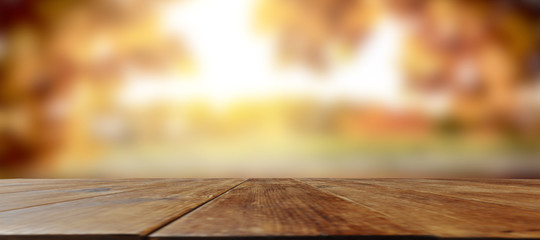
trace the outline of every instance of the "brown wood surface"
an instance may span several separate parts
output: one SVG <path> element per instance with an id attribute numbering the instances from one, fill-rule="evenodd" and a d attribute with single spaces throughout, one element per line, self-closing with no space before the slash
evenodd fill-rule
<path id="1" fill-rule="evenodd" d="M 489 184 L 472 181 L 463 182 L 446 180 L 407 179 L 400 180 L 391 180 L 371 181 L 371 183 L 385 186 L 418 191 L 471 200 L 515 207 L 526 210 L 540 212 L 539 195 L 540 197 L 540 185 L 533 185 L 537 181 L 532 180 L 527 182 L 527 185 L 515 185 L 511 183 L 507 184 L 495 183 L 497 184 Z"/>
<path id="2" fill-rule="evenodd" d="M 409 182 L 405 179 L 383 180 L 351 180 L 329 179 L 305 179 L 301 181 L 323 190 L 346 198 L 376 210 L 403 224 L 408 224 L 424 230 L 433 236 L 442 237 L 467 237 L 536 238 L 540 238 L 540 213 L 524 210 L 514 206 L 497 204 L 472 200 L 464 194 L 455 194 L 460 197 L 443 194 L 433 194 L 435 188 L 439 192 L 444 192 L 450 189 L 443 184 L 438 187 L 430 187 L 423 181 L 417 181 Z M 536 202 L 540 204 L 540 195 L 537 195 Z M 491 189 L 486 187 L 485 191 Z M 515 198 L 516 202 L 521 200 Z"/>
<path id="3" fill-rule="evenodd" d="M 88 186 L 93 186 L 97 184 L 109 184 L 120 183 L 125 184 L 132 185 L 137 183 L 146 184 L 158 181 L 162 181 L 165 179 L 2 179 L 0 182 L 0 194 L 5 193 L 14 193 L 31 191 L 46 190 L 56 190 L 64 188 L 68 189 L 72 188 Z"/>
<path id="4" fill-rule="evenodd" d="M 34 235 L 40 237 L 60 238 L 79 239 L 90 236 L 112 236 L 124 239 L 137 239 L 151 232 L 205 202 L 215 197 L 242 182 L 241 179 L 195 179 L 191 180 L 173 180 L 166 182 L 156 183 L 151 186 L 146 186 L 138 190 L 51 204 L 8 211 L 0 212 L 0 238 L 17 237 L 15 239 Z"/>
<path id="5" fill-rule="evenodd" d="M 240 186 L 226 193 L 222 196 L 208 204 L 197 209 L 153 234 L 152 238 L 171 237 L 244 236 L 313 236 L 336 235 L 422 235 L 422 233 L 397 224 L 382 214 L 364 206 L 318 190 L 310 186 L 291 179 L 251 179 Z"/>
<path id="6" fill-rule="evenodd" d="M 160 180 L 156 181 L 108 181 L 102 182 L 80 183 L 74 185 L 70 184 L 63 184 L 47 185 L 44 189 L 44 185 L 36 187 L 32 190 L 28 189 L 22 192 L 0 193 L 0 212 L 10 210 L 61 202 L 71 201 L 80 199 L 107 195 L 121 192 L 137 190 L 146 187 L 151 187 L 160 182 L 167 182 L 164 180 Z"/>
<path id="7" fill-rule="evenodd" d="M 175 239 L 238 238 L 261 239 L 285 237 L 289 239 L 325 238 L 368 239 L 413 239 L 417 238 L 438 239 L 496 238 L 511 239 L 540 239 L 540 180 L 474 179 L 250 179 L 246 181 L 242 179 L 0 179 L 0 239 Z"/>

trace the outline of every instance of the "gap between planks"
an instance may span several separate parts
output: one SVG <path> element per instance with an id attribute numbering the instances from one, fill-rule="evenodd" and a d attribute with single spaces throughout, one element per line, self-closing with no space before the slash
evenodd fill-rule
<path id="1" fill-rule="evenodd" d="M 227 193 L 244 183 L 250 179 L 246 179 L 241 182 L 237 184 L 223 192 L 213 197 L 202 203 L 190 210 L 184 213 L 182 213 L 175 217 L 173 217 L 168 221 L 160 226 L 158 226 L 155 228 L 142 233 L 143 237 L 143 239 L 148 239 L 149 235 L 150 235 L 155 232 L 156 232 L 170 224 L 184 216 L 192 212 L 206 204 L 210 203 L 214 200 Z"/>
<path id="2" fill-rule="evenodd" d="M 158 201 L 147 201 L 155 195 L 151 193 L 146 193 L 142 196 L 135 193 L 140 192 L 144 192 L 158 186 L 154 184 L 148 187 L 135 189 L 132 191 L 126 191 L 105 196 L 99 196 L 66 202 L 70 208 L 66 209 L 57 205 L 65 203 L 52 203 L 37 207 L 44 213 L 27 210 L 30 208 L 10 211 L 6 211 L 8 214 L 1 213 L 3 218 L 1 222 L 5 223 L 4 234 L 0 235 L 0 239 L 41 239 L 45 238 L 50 239 L 101 239 L 102 237 L 124 239 L 144 239 L 148 232 L 150 232 L 180 217 L 190 210 L 200 205 L 203 201 L 197 202 L 197 198 L 204 200 L 212 199 L 218 196 L 245 181 L 246 179 L 183 179 L 189 184 L 181 191 L 173 194 L 175 199 L 168 199 L 166 191 L 172 192 L 162 187 L 156 188 L 166 201 L 175 201 L 181 204 L 176 207 L 164 211 L 169 211 L 170 215 L 160 220 L 157 218 L 160 214 L 152 212 L 150 208 L 161 205 L 162 209 L 168 207 Z M 119 210 L 113 207 L 130 198 L 128 195 L 133 196 L 134 200 L 139 199 L 155 204 L 151 206 L 147 206 L 138 210 L 146 220 L 136 220 L 124 222 L 124 229 L 120 228 L 118 229 L 106 227 L 101 221 L 101 232 L 92 228 L 78 226 L 75 222 L 76 228 L 62 233 L 62 225 L 51 225 L 50 217 L 54 218 L 62 215 L 67 216 L 82 216 L 78 214 L 86 214 L 86 219 L 90 219 L 94 218 L 92 214 L 88 215 L 88 210 L 95 210 L 99 208 L 92 204 L 92 199 L 96 199 L 97 203 L 102 204 L 109 210 L 114 210 L 114 213 L 123 213 Z M 48 219 L 49 223 L 44 225 L 36 225 L 42 229 L 35 230 L 31 225 L 19 218 L 17 222 L 12 222 L 11 218 L 17 218 L 24 215 L 29 212 L 31 216 L 25 216 L 26 220 L 33 220 L 32 216 Z M 191 190 L 194 198 L 189 197 L 183 200 L 181 192 L 192 188 L 194 184 L 199 186 L 193 189 L 206 189 L 200 192 Z M 179 187 L 184 185 L 176 179 L 169 179 L 170 183 L 174 183 Z M 85 210 L 79 210 L 74 202 L 84 203 Z M 209 181 L 211 187 L 207 190 L 204 183 L 202 186 L 200 180 Z M 147 226 L 145 229 L 137 230 L 137 227 L 125 227 L 131 225 L 140 225 Z M 234 184 L 221 184 L 221 180 Z M 166 186 L 167 182 L 162 182 L 157 184 Z M 10 227 L 23 230 L 9 230 Z M 226 187 L 219 191 L 220 185 Z M 106 216 L 100 214 L 101 219 Z M 126 204 L 135 204 L 128 201 Z M 64 222 L 69 226 L 72 223 Z M 122 198 L 114 197 L 112 196 L 122 196 Z M 146 213 L 152 216 L 146 217 Z M 60 215 L 56 212 L 60 210 Z M 153 220 L 156 224 L 151 224 Z M 176 203 L 170 203 L 176 206 Z M 75 210 L 74 214 L 71 209 Z M 127 217 L 131 213 L 127 213 Z M 212 191 L 217 191 L 212 194 Z M 25 231 L 25 226 L 28 227 Z M 105 202 L 102 201 L 106 198 Z"/>

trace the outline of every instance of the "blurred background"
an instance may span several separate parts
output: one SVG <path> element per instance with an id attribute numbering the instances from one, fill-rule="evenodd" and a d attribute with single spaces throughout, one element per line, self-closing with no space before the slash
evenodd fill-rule
<path id="1" fill-rule="evenodd" d="M 50 0 L 46 1 L 0 0 L 0 178 L 23 177 L 394 177 L 411 176 L 446 177 L 540 177 L 540 2 L 532 0 L 210 0 Z"/>

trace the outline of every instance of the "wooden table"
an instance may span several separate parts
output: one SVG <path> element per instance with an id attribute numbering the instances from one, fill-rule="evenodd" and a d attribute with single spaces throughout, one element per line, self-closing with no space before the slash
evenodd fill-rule
<path id="1" fill-rule="evenodd" d="M 470 238 L 540 238 L 540 180 L 407 179 L 116 179 L 112 180 L 82 179 L 0 179 L 0 239 L 238 239 L 276 238 L 299 239 L 317 238 L 344 239 L 409 239 Z"/>

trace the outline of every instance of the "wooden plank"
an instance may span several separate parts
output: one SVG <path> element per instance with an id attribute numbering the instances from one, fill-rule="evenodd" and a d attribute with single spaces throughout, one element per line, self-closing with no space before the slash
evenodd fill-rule
<path id="1" fill-rule="evenodd" d="M 0 193 L 12 193 L 37 190 L 52 189 L 63 186 L 76 186 L 79 184 L 90 184 L 90 181 L 85 182 L 79 181 L 53 180 L 55 181 L 48 180 L 44 180 L 39 181 L 34 179 L 23 180 L 11 181 L 4 179 L 0 181 Z"/>
<path id="2" fill-rule="evenodd" d="M 338 195 L 374 209 L 390 217 L 395 221 L 401 224 L 407 224 L 420 228 L 436 237 L 445 237 L 468 238 L 472 237 L 487 238 L 491 237 L 514 238 L 540 238 L 540 216 L 537 212 L 527 211 L 513 207 L 467 200 L 453 197 L 407 189 L 400 189 L 377 184 L 389 180 L 354 180 L 332 179 L 302 179 L 301 181 L 324 191 Z M 420 189 L 422 185 L 417 185 L 416 188 Z"/>
<path id="3" fill-rule="evenodd" d="M 538 189 L 540 186 L 540 179 L 496 179 L 480 178 L 474 179 L 458 178 L 456 179 L 431 179 L 434 180 L 449 180 L 455 182 L 464 182 L 463 184 L 473 183 L 477 183 L 495 185 L 500 185 L 506 187 L 510 186 L 525 187 L 529 187 Z"/>
<path id="4" fill-rule="evenodd" d="M 255 237 L 280 236 L 313 237 L 343 236 L 368 237 L 375 235 L 381 236 L 404 235 L 411 237 L 423 235 L 423 233 L 407 227 L 398 225 L 382 214 L 355 203 L 318 190 L 310 186 L 291 179 L 250 179 L 250 180 L 173 222 L 151 235 L 151 239 L 179 239 L 187 237 L 201 238 L 212 237 Z"/>
<path id="5" fill-rule="evenodd" d="M 104 180 L 94 179 L 5 179 L 0 181 L 0 193 L 14 193 L 30 191 L 49 190 L 57 190 L 61 188 L 70 188 L 83 186 L 87 185 L 102 184 L 106 184 L 128 182 L 140 182 L 147 183 L 157 181 L 162 181 L 165 179 L 108 179 Z"/>
<path id="6" fill-rule="evenodd" d="M 26 239 L 30 237 L 58 239 L 100 239 L 107 236 L 116 239 L 138 239 L 165 224 L 177 218 L 201 204 L 219 195 L 242 182 L 242 179 L 185 179 L 157 184 L 149 188 L 97 197 L 1 212 L 0 213 L 0 239 Z"/>
<path id="7" fill-rule="evenodd" d="M 4 211 L 48 204 L 62 202 L 71 201 L 80 199 L 100 196 L 133 190 L 145 187 L 151 187 L 156 184 L 173 180 L 159 180 L 157 181 L 108 181 L 97 183 L 93 181 L 87 182 L 80 182 L 75 185 L 64 185 L 52 189 L 28 191 L 11 193 L 0 193 L 0 212 Z"/>
<path id="8" fill-rule="evenodd" d="M 477 201 L 505 205 L 519 208 L 530 211 L 540 212 L 540 186 L 536 187 L 531 187 L 526 185 L 522 186 L 509 184 L 508 186 L 504 185 L 504 181 L 498 181 L 498 184 L 488 184 L 470 181 L 465 182 L 461 181 L 442 180 L 422 179 L 402 179 L 398 180 L 370 180 L 369 183 L 404 189 L 426 192 L 442 195 Z M 507 181 L 510 183 L 514 181 Z"/>

